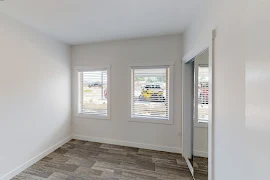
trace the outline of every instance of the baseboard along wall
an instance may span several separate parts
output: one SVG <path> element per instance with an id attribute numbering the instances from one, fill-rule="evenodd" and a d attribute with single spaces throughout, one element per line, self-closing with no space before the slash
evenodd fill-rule
<path id="1" fill-rule="evenodd" d="M 34 157 L 28 161 L 23 164 L 19 166 L 13 170 L 4 175 L 5 176 L 0 177 L 0 180 L 9 180 L 17 175 L 23 171 L 37 162 L 45 157 L 49 154 L 56 150 L 57 149 L 65 144 L 73 138 L 70 136 L 68 137 L 54 145 L 38 155 Z"/>
<path id="2" fill-rule="evenodd" d="M 94 142 L 104 143 L 117 145 L 124 146 L 139 148 L 154 150 L 160 151 L 164 151 L 174 153 L 182 153 L 182 148 L 171 147 L 165 146 L 159 146 L 151 144 L 140 143 L 136 142 L 124 141 L 112 139 L 107 139 L 95 137 L 86 136 L 82 135 L 77 135 L 75 134 L 71 136 L 73 139 L 89 141 Z"/>
<path id="3" fill-rule="evenodd" d="M 136 142 L 124 141 L 112 139 L 106 139 L 102 138 L 94 137 L 79 135 L 73 135 L 63 140 L 49 148 L 35 157 L 34 157 L 28 161 L 9 172 L 0 178 L 0 180 L 8 180 L 14 177 L 23 171 L 51 153 L 72 139 L 82 140 L 94 142 L 104 143 L 118 145 L 131 147 L 147 149 L 175 153 L 182 153 L 182 148 L 171 147 L 165 146 L 159 146 L 151 144 L 140 143 Z"/>
<path id="4" fill-rule="evenodd" d="M 195 150 L 193 152 L 194 156 L 203 157 L 208 158 L 208 152 L 203 151 L 199 151 Z"/>

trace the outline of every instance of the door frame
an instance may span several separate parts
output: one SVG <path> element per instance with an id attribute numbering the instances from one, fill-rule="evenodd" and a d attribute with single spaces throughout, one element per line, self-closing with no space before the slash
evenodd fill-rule
<path id="1" fill-rule="evenodd" d="M 211 37 L 209 40 L 208 44 L 192 50 L 191 53 L 186 54 L 182 59 L 182 78 L 186 78 L 184 74 L 186 69 L 186 63 L 188 63 L 194 59 L 197 55 L 208 49 L 209 51 L 209 112 L 208 133 L 208 180 L 214 180 L 214 92 L 214 59 L 214 46 L 216 35 L 216 31 L 215 29 L 210 32 L 209 37 Z M 186 124 L 184 123 L 189 120 L 185 118 L 184 111 L 183 112 L 182 118 L 183 117 L 182 121 L 183 135 L 182 140 L 183 154 L 184 158 L 190 148 L 188 143 L 187 142 L 187 138 L 189 135 L 184 128 Z M 185 103 L 182 99 L 182 109 L 184 110 Z M 183 98 L 185 94 L 184 86 L 182 86 Z M 182 79 L 182 84 L 184 81 L 184 79 Z"/>

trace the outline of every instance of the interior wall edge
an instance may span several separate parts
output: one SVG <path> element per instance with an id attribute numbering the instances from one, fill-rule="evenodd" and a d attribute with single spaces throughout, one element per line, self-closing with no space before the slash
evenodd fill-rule
<path id="1" fill-rule="evenodd" d="M 192 175 L 193 177 L 194 175 L 194 169 L 189 159 L 187 158 L 185 158 L 185 160 L 190 171 Z"/>

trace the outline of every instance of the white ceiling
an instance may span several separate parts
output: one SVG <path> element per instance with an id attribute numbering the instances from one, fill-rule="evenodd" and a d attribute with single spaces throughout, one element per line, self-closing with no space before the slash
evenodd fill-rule
<path id="1" fill-rule="evenodd" d="M 195 14 L 198 10 L 203 0 L 5 0 L 0 2 L 0 11 L 19 20 L 20 21 L 33 27 L 59 40 L 72 45 L 93 42 L 141 37 L 154 36 L 166 34 L 174 34 L 183 32 L 184 29 L 193 18 Z"/>

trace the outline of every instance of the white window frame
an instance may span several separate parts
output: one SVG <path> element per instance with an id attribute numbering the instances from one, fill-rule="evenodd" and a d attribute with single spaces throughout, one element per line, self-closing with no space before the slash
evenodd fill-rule
<path id="1" fill-rule="evenodd" d="M 174 93 L 173 95 L 174 85 L 174 62 L 168 62 L 160 63 L 157 62 L 153 63 L 137 63 L 129 65 L 129 91 L 128 96 L 130 108 L 129 106 L 129 122 L 137 122 L 148 123 L 167 124 L 173 124 L 174 122 L 174 120 L 173 115 L 174 115 L 173 111 L 174 107 L 173 101 Z M 156 68 L 169 67 L 169 95 L 168 93 L 169 99 L 169 116 L 168 120 L 166 119 L 149 118 L 139 117 L 132 117 L 132 107 L 133 95 L 132 97 L 133 91 L 132 93 L 133 87 L 133 82 L 132 71 L 133 67 L 135 70 L 136 66 L 138 68 L 147 68 L 152 69 Z"/>
<path id="2" fill-rule="evenodd" d="M 75 113 L 74 111 L 75 116 L 80 118 L 99 119 L 110 120 L 111 110 L 111 90 L 110 81 L 111 83 L 110 76 L 111 72 L 110 71 L 111 67 L 110 65 L 108 66 L 101 66 L 97 67 L 89 66 L 76 66 L 74 69 L 75 78 L 74 80 L 75 88 L 74 93 L 75 91 L 75 103 L 76 101 L 75 108 Z M 103 70 L 106 69 L 107 71 L 107 116 L 93 114 L 79 113 L 79 107 L 80 103 L 79 96 L 79 80 L 78 73 L 84 71 L 96 71 Z"/>
<path id="3" fill-rule="evenodd" d="M 208 117 L 208 121 L 203 121 L 199 122 L 198 115 L 198 79 L 199 67 L 209 67 L 208 64 L 195 64 L 195 68 L 194 70 L 195 74 L 194 78 L 195 77 L 194 83 L 195 87 L 195 91 L 194 96 L 195 100 L 194 100 L 195 105 L 195 109 L 193 110 L 195 110 L 194 125 L 196 127 L 208 127 L 209 118 Z M 209 107 L 209 104 L 208 105 Z"/>

